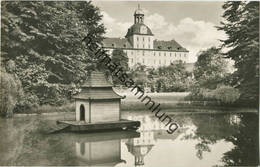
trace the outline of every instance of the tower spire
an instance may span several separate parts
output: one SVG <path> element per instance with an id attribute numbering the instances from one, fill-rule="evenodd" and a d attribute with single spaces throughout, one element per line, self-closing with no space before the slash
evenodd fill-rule
<path id="1" fill-rule="evenodd" d="M 143 23 L 144 21 L 144 13 L 140 7 L 140 5 L 138 2 L 138 9 L 135 10 L 134 16 L 134 20 L 135 24 L 138 23 Z"/>

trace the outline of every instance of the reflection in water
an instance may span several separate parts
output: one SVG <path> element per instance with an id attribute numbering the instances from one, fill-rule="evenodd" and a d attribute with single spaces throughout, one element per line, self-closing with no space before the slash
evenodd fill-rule
<path id="1" fill-rule="evenodd" d="M 196 130 L 192 133 L 184 135 L 185 140 L 197 139 L 196 140 L 200 141 L 194 146 L 197 151 L 196 155 L 199 159 L 203 159 L 203 152 L 211 152 L 210 146 L 211 146 L 222 140 L 224 140 L 233 144 L 233 148 L 229 151 L 225 153 L 221 159 L 225 165 L 235 166 L 248 165 L 254 165 L 254 166 L 259 164 L 259 152 L 258 127 L 258 116 L 255 114 L 220 114 L 216 115 L 203 115 L 193 116 L 192 119 L 193 124 L 196 126 Z"/>
<path id="2" fill-rule="evenodd" d="M 144 156 L 148 154 L 154 145 L 155 141 L 154 137 L 154 133 L 151 131 L 140 131 L 141 135 L 140 134 L 140 138 L 128 139 L 128 141 L 126 143 L 128 151 L 135 157 L 135 166 L 144 165 Z"/>
<path id="3" fill-rule="evenodd" d="M 87 166 L 88 165 L 98 165 L 102 164 L 108 166 L 114 166 L 119 163 L 124 161 L 122 160 L 121 159 L 121 145 L 120 147 L 121 141 L 119 140 L 112 140 L 110 141 L 88 142 L 82 142 L 80 143 L 76 142 L 76 154 L 81 160 L 85 160 Z"/>
<path id="4" fill-rule="evenodd" d="M 141 126 L 138 132 L 118 132 L 83 134 L 67 133 L 49 134 L 43 133 L 43 129 L 48 129 L 56 124 L 55 120 L 60 117 L 46 116 L 41 116 L 7 119 L 0 119 L 0 165 L 32 166 L 63 165 L 72 166 L 78 165 L 93 166 L 106 166 L 129 167 L 135 166 L 152 167 L 156 167 L 161 166 L 165 167 L 176 166 L 187 167 L 191 166 L 195 167 L 225 166 L 223 165 L 236 166 L 257 166 L 259 159 L 258 113 L 228 114 L 214 114 L 172 115 L 172 119 L 180 125 L 179 129 L 172 134 L 168 134 L 165 129 L 166 127 L 156 118 L 147 114 L 129 113 L 122 113 L 123 118 L 137 120 L 141 121 Z"/>
<path id="5" fill-rule="evenodd" d="M 246 114 L 248 115 L 238 115 L 238 118 L 239 122 L 238 127 L 234 134 L 226 137 L 225 140 L 233 143 L 234 145 L 233 149 L 225 153 L 222 159 L 225 164 L 231 166 L 240 166 L 245 165 L 256 166 L 260 164 L 259 161 L 259 136 L 257 132 L 259 132 L 258 118 L 257 116 L 252 114 L 250 115 Z"/>
<path id="6" fill-rule="evenodd" d="M 154 117 L 152 117 L 147 115 L 143 115 L 141 116 L 130 116 L 126 119 L 133 120 L 137 120 L 141 122 L 141 127 L 137 130 L 140 132 L 140 136 L 141 137 L 137 138 L 128 139 L 126 143 L 125 143 L 129 152 L 134 156 L 135 163 L 134 161 L 135 166 L 141 166 L 145 164 L 144 162 L 144 158 L 151 150 L 156 143 L 156 139 L 158 139 L 166 135 L 166 136 L 177 137 L 176 135 L 170 134 L 165 134 L 165 129 L 167 129 L 167 126 L 166 126 L 160 121 Z"/>
<path id="7" fill-rule="evenodd" d="M 94 134 L 86 135 L 80 138 L 77 138 L 77 141 L 75 142 L 76 154 L 77 158 L 78 156 L 79 161 L 83 162 L 79 164 L 85 165 L 92 166 L 110 166 L 112 167 L 120 163 L 125 163 L 125 161 L 121 159 L 121 139 L 127 138 L 138 137 L 140 136 L 140 134 L 136 132 L 130 131 L 126 132 L 120 131 L 116 132 L 104 133 L 98 133 Z"/>

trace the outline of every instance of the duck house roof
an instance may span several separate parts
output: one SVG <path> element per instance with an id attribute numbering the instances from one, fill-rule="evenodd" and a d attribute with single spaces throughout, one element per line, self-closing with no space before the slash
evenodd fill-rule
<path id="1" fill-rule="evenodd" d="M 123 97 L 114 92 L 113 88 L 111 87 L 113 86 L 112 83 L 110 83 L 102 72 L 92 72 L 88 78 L 81 87 L 82 89 L 80 93 L 73 97 L 76 99 L 88 99 L 86 100 L 93 99 L 119 99 L 123 98 Z"/>

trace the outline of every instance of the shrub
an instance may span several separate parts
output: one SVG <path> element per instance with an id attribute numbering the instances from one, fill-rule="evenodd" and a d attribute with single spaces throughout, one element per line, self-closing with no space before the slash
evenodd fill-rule
<path id="1" fill-rule="evenodd" d="M 21 112 L 25 113 L 30 112 L 30 111 L 39 107 L 39 100 L 37 96 L 33 94 L 29 93 L 27 94 L 25 94 L 22 98 L 22 99 L 18 101 L 14 109 L 14 113 L 20 113 L 18 112 L 22 113 Z"/>
<path id="2" fill-rule="evenodd" d="M 218 86 L 217 88 L 212 90 L 210 89 L 195 87 L 197 88 L 193 88 L 192 92 L 184 99 L 186 100 L 196 100 L 213 101 L 217 101 L 223 104 L 231 104 L 238 100 L 240 96 L 239 90 L 230 86 L 221 85 L 223 86 Z"/>
<path id="3" fill-rule="evenodd" d="M 215 99 L 218 100 L 223 103 L 227 104 L 231 104 L 235 102 L 235 101 L 239 99 L 240 95 L 239 90 L 230 86 L 221 86 L 216 89 L 214 90 L 213 91 L 212 93 Z"/>

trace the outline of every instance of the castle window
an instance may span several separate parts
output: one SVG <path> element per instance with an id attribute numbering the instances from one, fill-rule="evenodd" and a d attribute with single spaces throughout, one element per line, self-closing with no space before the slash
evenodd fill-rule
<path id="1" fill-rule="evenodd" d="M 161 56 L 160 52 L 159 51 L 159 56 Z"/>
<path id="2" fill-rule="evenodd" d="M 143 43 L 143 48 L 145 48 L 145 45 Z"/>
<path id="3" fill-rule="evenodd" d="M 137 48 L 139 48 L 139 45 L 137 43 Z"/>
<path id="4" fill-rule="evenodd" d="M 143 64 L 145 62 L 143 58 Z"/>
<path id="5" fill-rule="evenodd" d="M 156 52 L 154 52 L 154 57 L 156 54 Z"/>
<path id="6" fill-rule="evenodd" d="M 126 44 L 122 45 L 126 48 Z"/>
<path id="7" fill-rule="evenodd" d="M 143 51 L 143 57 L 145 55 L 145 51 Z"/>
<path id="8" fill-rule="evenodd" d="M 133 63 L 133 58 L 131 58 L 131 62 Z"/>
<path id="9" fill-rule="evenodd" d="M 85 155 L 85 143 L 80 143 L 80 151 L 81 155 Z"/>
<path id="10" fill-rule="evenodd" d="M 138 35 L 137 37 L 137 41 L 139 41 Z"/>
<path id="11" fill-rule="evenodd" d="M 158 49 L 161 49 L 161 46 L 158 46 Z"/>
<path id="12" fill-rule="evenodd" d="M 114 47 L 114 44 L 112 44 L 112 47 Z"/>
<path id="13" fill-rule="evenodd" d="M 144 42 L 144 38 L 143 36 L 143 40 Z"/>
<path id="14" fill-rule="evenodd" d="M 172 47 L 170 46 L 168 48 L 170 51 Z"/>
<path id="15" fill-rule="evenodd" d="M 133 51 L 131 51 L 132 56 L 133 55 Z"/>
<path id="16" fill-rule="evenodd" d="M 171 54 L 170 52 L 170 56 L 171 58 Z"/>
<path id="17" fill-rule="evenodd" d="M 164 52 L 164 56 L 166 56 L 166 52 Z"/>
<path id="18" fill-rule="evenodd" d="M 150 43 L 148 46 L 150 50 Z"/>
<path id="19" fill-rule="evenodd" d="M 148 37 L 148 41 L 150 42 L 150 37 Z"/>
<path id="20" fill-rule="evenodd" d="M 175 56 L 176 58 L 176 54 L 175 52 Z"/>

